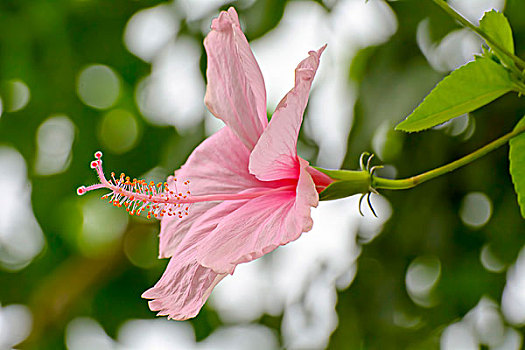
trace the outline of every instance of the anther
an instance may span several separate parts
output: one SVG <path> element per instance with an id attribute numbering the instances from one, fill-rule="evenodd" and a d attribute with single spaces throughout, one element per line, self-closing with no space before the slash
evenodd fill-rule
<path id="1" fill-rule="evenodd" d="M 130 215 L 140 215 L 144 210 L 149 218 L 153 217 L 158 218 L 175 215 L 182 216 L 182 212 L 174 212 L 175 208 L 180 208 L 185 210 L 185 215 L 188 215 L 189 204 L 176 202 L 177 200 L 186 199 L 190 196 L 189 190 L 184 196 L 175 189 L 170 189 L 167 182 L 162 182 L 156 183 L 152 181 L 148 183 L 144 180 L 133 178 L 133 180 L 122 172 L 119 178 L 115 178 L 115 173 L 111 172 L 111 181 L 104 178 L 102 166 L 102 152 L 99 151 L 95 153 L 95 160 L 90 163 L 91 167 L 97 170 L 101 183 L 89 187 L 81 186 L 77 189 L 77 194 L 82 195 L 89 191 L 100 188 L 105 187 L 111 190 L 111 193 L 105 194 L 101 198 L 106 200 L 115 207 L 124 207 Z M 190 181 L 185 181 L 184 184 L 188 185 Z"/>

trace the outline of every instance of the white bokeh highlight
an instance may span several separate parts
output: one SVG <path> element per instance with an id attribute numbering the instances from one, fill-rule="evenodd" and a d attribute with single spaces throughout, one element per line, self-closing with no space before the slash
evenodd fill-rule
<path id="1" fill-rule="evenodd" d="M 523 349 L 523 337 L 521 333 L 515 329 L 508 327 L 505 332 L 504 337 L 500 344 L 497 345 L 490 348 L 490 350 L 518 350 Z"/>
<path id="2" fill-rule="evenodd" d="M 405 278 L 406 290 L 413 301 L 420 306 L 427 307 L 435 306 L 436 301 L 431 294 L 436 287 L 441 277 L 441 262 L 436 256 L 423 256 L 413 260 L 408 267 Z"/>
<path id="3" fill-rule="evenodd" d="M 111 68 L 105 65 L 99 64 L 94 64 L 84 67 L 80 72 L 77 79 L 77 93 L 81 101 L 88 106 L 98 109 L 105 109 L 109 108 L 115 104 L 120 94 L 120 80 L 115 71 Z"/>
<path id="4" fill-rule="evenodd" d="M 27 168 L 25 160 L 15 149 L 0 145 L 0 194 L 0 248 L 0 267 L 10 270 L 19 270 L 26 266 L 42 249 L 44 245 L 44 237 L 41 229 L 33 213 L 31 203 L 31 185 L 27 176 Z"/>
<path id="5" fill-rule="evenodd" d="M 505 5 L 505 0 L 471 0 L 467 1 L 461 0 L 450 0 L 449 5 L 454 8 L 454 9 L 476 25 L 478 24 L 484 13 L 493 9 L 501 12 Z"/>
<path id="6" fill-rule="evenodd" d="M 248 324 L 244 325 L 230 326 L 221 327 L 214 331 L 210 336 L 197 345 L 197 350 L 242 350 L 246 349 L 255 350 L 261 350 L 280 349 L 278 341 L 275 333 L 265 326 L 256 324 Z"/>
<path id="7" fill-rule="evenodd" d="M 501 307 L 506 320 L 513 325 L 521 326 L 525 325 L 525 247 L 522 248 L 514 265 L 510 267 L 507 273 L 507 281 L 502 296 Z"/>
<path id="8" fill-rule="evenodd" d="M 491 244 L 485 244 L 482 248 L 480 252 L 480 261 L 485 269 L 491 272 L 495 273 L 499 273 L 505 270 L 506 266 L 494 253 L 490 245 Z"/>
<path id="9" fill-rule="evenodd" d="M 30 100 L 31 95 L 30 90 L 26 83 L 20 79 L 14 79 L 7 82 L 7 86 L 6 86 L 9 91 L 10 97 L 6 102 L 6 112 L 15 112 L 21 110 L 26 107 Z"/>
<path id="10" fill-rule="evenodd" d="M 471 192 L 466 195 L 463 199 L 461 205 L 460 212 L 459 212 L 461 220 L 468 226 L 475 228 L 479 228 L 485 225 L 489 220 L 492 214 L 492 202 L 490 198 L 485 194 L 480 192 Z"/>
<path id="11" fill-rule="evenodd" d="M 169 321 L 165 319 L 146 320 L 134 319 L 128 320 L 123 323 L 118 331 L 117 340 L 113 339 L 107 335 L 105 331 L 97 321 L 90 318 L 82 317 L 71 320 L 66 329 L 65 342 L 68 350 L 149 350 L 154 349 L 177 350 L 242 350 L 246 349 L 263 350 L 278 349 L 279 345 L 276 334 L 265 326 L 257 324 L 249 324 L 229 326 L 223 326 L 217 329 L 202 342 L 196 342 L 194 331 L 190 323 Z"/>
<path id="12" fill-rule="evenodd" d="M 173 40 L 179 29 L 179 23 L 175 15 L 175 11 L 172 5 L 165 4 L 141 10 L 134 14 L 127 23 L 124 33 L 124 43 L 129 51 L 146 62 L 150 62 L 170 40 Z"/>
<path id="13" fill-rule="evenodd" d="M 479 350 L 479 345 L 471 328 L 466 324 L 462 322 L 458 322 L 450 325 L 446 328 L 442 334 L 440 341 L 440 349 L 443 350 Z"/>
<path id="14" fill-rule="evenodd" d="M 173 322 L 166 319 L 146 320 L 135 319 L 126 321 L 121 327 L 118 334 L 119 349 L 145 349 L 158 349 L 181 350 L 193 349 L 195 346 L 195 336 L 191 324 L 184 322 Z"/>
<path id="15" fill-rule="evenodd" d="M 85 317 L 81 318 L 77 318 L 68 323 L 66 330 L 65 339 L 66 346 L 68 350 L 91 350 L 95 349 L 100 350 L 117 350 L 113 340 L 108 336 L 98 322 L 93 319 Z"/>
<path id="16" fill-rule="evenodd" d="M 482 297 L 481 299 L 475 307 L 465 315 L 464 320 L 469 323 L 479 343 L 491 347 L 491 348 L 499 345 L 503 343 L 505 335 L 505 324 L 497 303 L 488 297 Z"/>
<path id="17" fill-rule="evenodd" d="M 204 106 L 203 99 L 205 89 L 199 67 L 201 48 L 195 41 L 188 39 L 180 39 L 165 46 L 161 53 L 153 59 L 152 68 L 152 73 L 141 81 L 136 90 L 136 99 L 140 110 L 145 119 L 155 125 L 170 125 L 175 127 L 180 131 L 185 131 L 201 122 L 204 116 Z"/>
<path id="18" fill-rule="evenodd" d="M 419 23 L 417 30 L 417 42 L 421 51 L 431 66 L 436 70 L 442 72 L 449 72 L 469 62 L 474 60 L 474 55 L 481 53 L 481 39 L 469 29 L 461 29 L 455 30 L 446 35 L 440 42 L 434 43 L 430 36 L 430 22 L 428 18 Z"/>
<path id="19" fill-rule="evenodd" d="M 181 12 L 185 18 L 189 21 L 194 21 L 206 18 L 207 17 L 211 18 L 217 14 L 217 10 L 223 5 L 229 2 L 228 0 L 176 0 L 177 10 Z M 242 0 L 237 2 L 243 2 Z M 208 23 L 211 21 L 207 21 Z"/>
<path id="20" fill-rule="evenodd" d="M 470 61 L 474 60 L 474 55 L 481 53 L 481 47 L 482 39 L 469 29 L 466 28 L 454 30 L 449 33 L 438 43 L 433 42 L 430 35 L 430 23 L 428 17 L 419 24 L 417 32 L 417 42 L 423 54 L 431 66 L 437 71 L 446 72 L 453 70 L 465 64 Z M 505 0 L 472 0 L 468 1 L 460 0 L 450 0 L 448 4 L 463 16 L 476 25 L 486 12 L 494 9 L 501 12 L 505 5 Z"/>
<path id="21" fill-rule="evenodd" d="M 0 349 L 11 349 L 24 340 L 25 340 L 30 333 L 32 328 L 32 315 L 30 311 L 26 306 L 17 304 L 12 304 L 4 306 L 0 305 Z"/>
<path id="22" fill-rule="evenodd" d="M 56 115 L 45 120 L 39 127 L 37 131 L 37 145 L 35 167 L 35 172 L 40 175 L 53 175 L 65 171 L 69 166 L 71 159 L 71 150 L 74 139 L 76 127 L 68 117 L 63 115 Z"/>
<path id="23" fill-rule="evenodd" d="M 441 335 L 440 341 L 442 350 L 471 349 L 478 349 L 482 346 L 491 350 L 518 350 L 522 348 L 522 335 L 513 328 L 507 326 L 505 323 L 497 303 L 488 297 L 484 296 L 480 300 L 477 305 L 466 314 L 459 322 L 455 322 L 446 327 Z"/>

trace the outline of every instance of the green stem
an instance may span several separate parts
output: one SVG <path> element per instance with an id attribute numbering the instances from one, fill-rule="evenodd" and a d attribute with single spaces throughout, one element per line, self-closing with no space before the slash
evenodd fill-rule
<path id="1" fill-rule="evenodd" d="M 443 0 L 432 0 L 435 4 L 442 8 L 445 12 L 462 24 L 464 26 L 469 28 L 475 32 L 488 42 L 492 47 L 497 49 L 509 57 L 521 70 L 525 70 L 525 61 L 510 52 L 489 36 L 482 30 L 478 27 L 474 25 L 458 13 Z"/>
<path id="2" fill-rule="evenodd" d="M 376 189 L 381 189 L 400 190 L 412 188 L 422 183 L 443 175 L 470 163 L 482 157 L 505 144 L 514 137 L 525 131 L 525 126 L 520 127 L 488 144 L 470 154 L 463 157 L 453 162 L 440 167 L 412 177 L 404 179 L 399 179 L 395 180 L 382 178 L 373 176 L 371 182 L 371 186 Z"/>

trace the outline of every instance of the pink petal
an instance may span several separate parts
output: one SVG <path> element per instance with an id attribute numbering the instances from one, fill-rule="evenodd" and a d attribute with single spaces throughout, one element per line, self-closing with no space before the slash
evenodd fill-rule
<path id="1" fill-rule="evenodd" d="M 312 220 L 310 216 L 310 208 L 318 204 L 318 196 L 312 179 L 306 170 L 308 163 L 299 158 L 301 169 L 296 191 L 285 190 L 246 201 L 240 206 L 236 204 L 237 208 L 231 203 L 224 203 L 223 206 L 228 206 L 231 213 L 221 219 L 215 229 L 207 234 L 198 244 L 195 254 L 195 259 L 202 265 L 210 268 L 219 273 L 233 273 L 236 265 L 256 259 L 278 247 L 298 238 L 302 232 L 309 231 L 312 226 Z M 212 210 L 220 210 L 218 206 Z"/>
<path id="2" fill-rule="evenodd" d="M 150 301 L 150 308 L 154 311 L 159 311 L 159 315 L 167 315 L 171 318 L 182 320 L 194 317 L 199 311 L 215 286 L 227 274 L 221 274 L 200 265 L 195 259 L 197 247 L 204 238 L 215 229 L 223 218 L 243 205 L 247 200 L 218 202 L 199 216 L 193 219 L 193 224 L 188 233 L 184 235 L 182 241 L 176 248 L 164 274 L 154 287 L 144 293 L 142 297 L 155 300 Z"/>
<path id="3" fill-rule="evenodd" d="M 296 190 L 296 217 L 305 224 L 302 229 L 304 233 L 312 228 L 313 222 L 310 213 L 310 207 L 317 207 L 319 201 L 319 197 L 314 180 L 310 174 L 310 167 L 308 162 L 298 156 L 301 170 Z"/>
<path id="4" fill-rule="evenodd" d="M 249 169 L 259 180 L 268 181 L 289 178 L 297 178 L 299 173 L 296 148 L 297 144 L 297 139 L 303 118 L 304 111 L 306 107 L 311 85 L 318 66 L 320 57 L 326 46 L 316 51 L 309 51 L 309 57 L 303 60 L 295 70 L 295 86 L 280 102 L 270 122 L 254 148 L 250 157 Z"/>
<path id="5" fill-rule="evenodd" d="M 182 241 L 174 252 L 173 256 L 176 257 L 185 254 L 193 254 L 192 258 L 194 258 L 195 254 L 194 248 L 198 247 L 205 238 L 213 231 L 214 231 L 221 221 L 231 213 L 243 206 L 249 200 L 228 200 L 230 201 L 219 202 L 196 219 Z"/>
<path id="6" fill-rule="evenodd" d="M 185 261 L 184 259 L 172 258 L 169 263 L 161 279 L 157 282 L 155 286 L 143 293 L 142 297 L 148 299 L 154 299 L 149 302 L 150 310 L 157 311 L 159 316 L 166 316 L 178 320 L 185 320 L 196 316 L 204 304 L 211 293 L 212 290 L 227 274 L 218 274 L 213 271 L 198 264 L 194 261 Z"/>
<path id="7" fill-rule="evenodd" d="M 201 143 L 189 157 L 186 163 L 176 173 L 178 185 L 186 180 L 190 181 L 189 189 L 192 195 L 203 195 L 225 193 L 237 193 L 249 188 L 255 188 L 260 186 L 260 182 L 248 172 L 249 151 L 233 133 L 229 128 L 225 127 Z M 195 221 L 207 211 L 220 203 L 218 202 L 202 202 L 193 204 L 190 208 L 189 215 L 181 219 L 175 216 L 170 217 L 166 216 L 161 221 L 160 244 L 160 257 L 170 257 Z M 168 180 L 169 187 L 173 190 L 174 182 L 172 176 Z"/>
<path id="8" fill-rule="evenodd" d="M 236 10 L 231 8 L 226 12 L 222 11 L 218 18 L 214 19 L 211 26 L 212 30 L 204 40 L 204 44 L 208 59 L 207 76 L 208 84 L 205 98 L 205 102 L 210 112 L 223 121 L 231 128 L 246 146 L 251 150 L 267 125 L 266 104 L 266 95 L 264 81 L 260 69 L 250 48 L 246 38 L 241 30 Z"/>

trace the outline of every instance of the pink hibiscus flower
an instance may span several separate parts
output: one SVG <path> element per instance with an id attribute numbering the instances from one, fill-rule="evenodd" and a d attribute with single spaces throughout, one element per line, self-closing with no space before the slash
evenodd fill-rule
<path id="1" fill-rule="evenodd" d="M 267 119 L 265 86 L 261 72 L 241 29 L 236 11 L 231 8 L 212 21 L 210 32 L 204 42 L 208 58 L 206 104 L 209 110 L 227 124 L 224 128 L 201 143 L 190 156 L 185 164 L 163 184 L 156 185 L 140 180 L 131 181 L 122 174 L 120 178 L 105 179 L 102 167 L 101 153 L 97 152 L 91 166 L 97 170 L 101 184 L 79 188 L 79 194 L 102 187 L 110 189 L 111 193 L 105 196 L 116 206 L 124 205 L 131 214 L 139 214 L 144 211 L 161 219 L 160 246 L 160 257 L 171 259 L 161 279 L 142 295 L 149 300 L 151 310 L 180 321 L 196 316 L 215 286 L 239 264 L 256 259 L 293 240 L 313 227 L 309 208 L 317 206 L 320 192 L 333 181 L 328 176 L 309 166 L 308 162 L 297 155 L 296 144 L 311 85 L 324 48 L 311 52 L 295 69 L 295 86 L 279 103 L 269 124 Z"/>

